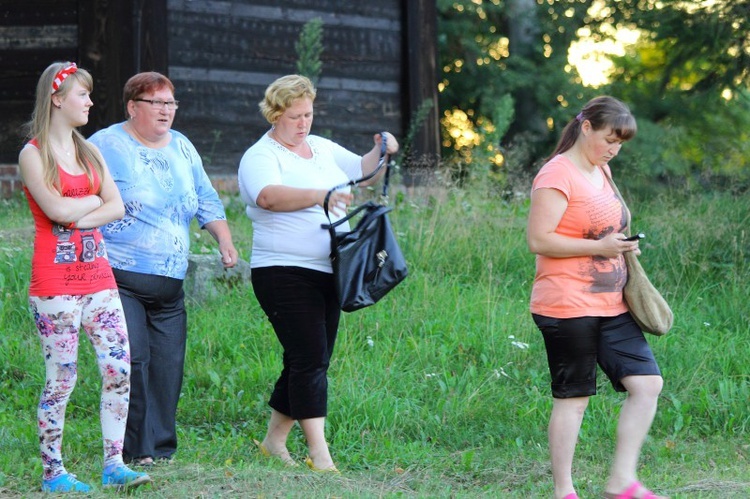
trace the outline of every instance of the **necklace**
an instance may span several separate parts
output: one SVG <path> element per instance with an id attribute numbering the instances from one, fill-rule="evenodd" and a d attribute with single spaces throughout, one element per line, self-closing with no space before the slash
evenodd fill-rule
<path id="1" fill-rule="evenodd" d="M 299 144 L 288 143 L 280 139 L 277 134 L 275 129 L 272 129 L 269 136 L 273 141 L 285 150 L 304 159 L 314 159 L 315 156 L 310 145 L 308 144 L 306 140 Z"/>
<path id="2" fill-rule="evenodd" d="M 71 149 L 74 149 L 71 147 L 65 148 L 60 145 L 59 145 L 52 143 L 53 146 L 56 150 L 64 152 L 65 156 L 70 157 L 72 152 Z"/>

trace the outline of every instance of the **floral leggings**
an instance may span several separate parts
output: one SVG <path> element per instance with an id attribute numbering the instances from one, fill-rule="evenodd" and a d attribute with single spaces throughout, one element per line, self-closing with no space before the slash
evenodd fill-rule
<path id="1" fill-rule="evenodd" d="M 130 381 L 130 355 L 126 324 L 118 291 L 114 288 L 87 295 L 66 295 L 47 297 L 30 297 L 31 310 L 40 336 L 46 368 L 46 382 L 40 398 L 38 409 L 38 432 L 45 479 L 51 479 L 66 472 L 63 463 L 61 450 L 66 407 L 77 380 L 77 368 L 79 329 L 83 328 L 95 350 L 102 381 L 100 412 L 104 451 L 104 466 L 122 462 L 122 450 L 129 403 Z"/>

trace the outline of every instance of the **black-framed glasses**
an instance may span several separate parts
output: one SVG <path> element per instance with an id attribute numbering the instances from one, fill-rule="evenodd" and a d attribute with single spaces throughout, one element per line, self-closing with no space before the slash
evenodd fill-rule
<path id="1" fill-rule="evenodd" d="M 163 108 L 166 105 L 169 110 L 174 110 L 178 109 L 179 105 L 179 101 L 175 100 L 170 101 L 166 101 L 157 99 L 148 99 L 136 98 L 132 101 L 145 102 L 150 103 L 152 107 L 159 109 Z"/>

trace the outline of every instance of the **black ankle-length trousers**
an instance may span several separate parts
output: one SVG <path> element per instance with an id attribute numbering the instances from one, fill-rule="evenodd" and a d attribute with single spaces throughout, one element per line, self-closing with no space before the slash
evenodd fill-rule
<path id="1" fill-rule="evenodd" d="M 272 266 L 252 269 L 251 279 L 255 295 L 273 327 L 276 335 L 283 348 L 283 368 L 269 400 L 270 407 L 295 420 L 323 417 L 327 415 L 328 382 L 327 373 L 337 334 L 341 311 L 339 306 L 332 274 L 294 266 Z"/>

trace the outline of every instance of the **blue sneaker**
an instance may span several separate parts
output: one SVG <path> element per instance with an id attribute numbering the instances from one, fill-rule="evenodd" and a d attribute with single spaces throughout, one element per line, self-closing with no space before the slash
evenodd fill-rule
<path id="1" fill-rule="evenodd" d="M 51 493 L 86 492 L 90 492 L 92 487 L 78 480 L 75 475 L 69 473 L 65 473 L 49 480 L 43 479 L 42 486 L 42 492 Z"/>
<path id="2" fill-rule="evenodd" d="M 131 489 L 146 483 L 151 483 L 151 478 L 147 473 L 133 471 L 124 464 L 115 464 L 109 466 L 104 469 L 102 477 L 102 483 L 103 487 L 115 487 L 119 489 Z"/>

